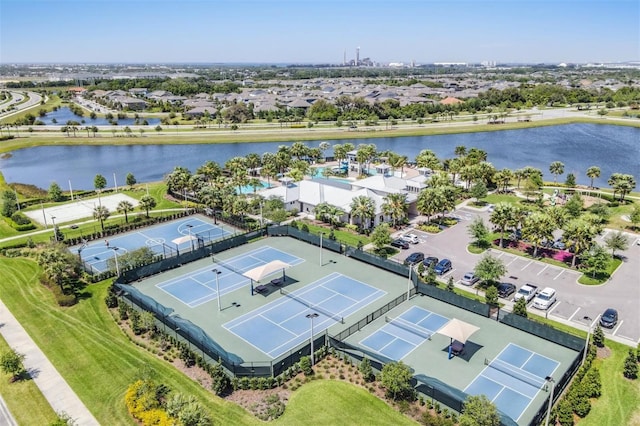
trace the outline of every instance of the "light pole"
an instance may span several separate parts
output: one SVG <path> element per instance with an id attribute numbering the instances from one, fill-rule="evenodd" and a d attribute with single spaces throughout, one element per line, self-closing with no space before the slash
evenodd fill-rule
<path id="1" fill-rule="evenodd" d="M 320 251 L 320 266 L 322 266 L 323 262 L 322 256 L 323 238 L 324 233 L 322 232 L 319 233 L 320 239 L 320 243 L 319 247 Z"/>
<path id="2" fill-rule="evenodd" d="M 195 250 L 194 249 L 193 239 L 191 229 L 194 226 L 190 224 L 187 224 L 186 226 L 188 229 L 189 237 L 191 245 L 191 251 Z"/>
<path id="3" fill-rule="evenodd" d="M 408 301 L 410 296 L 411 282 L 412 272 L 413 266 L 411 263 L 409 266 L 408 282 L 407 289 L 407 301 Z"/>
<path id="4" fill-rule="evenodd" d="M 54 235 L 54 239 L 57 243 L 58 239 L 57 230 L 55 222 L 56 217 L 55 216 L 51 216 L 52 223 L 53 225 Z"/>
<path id="5" fill-rule="evenodd" d="M 545 426 L 548 426 L 550 417 L 551 409 L 553 402 L 554 389 L 555 381 L 551 376 L 548 376 L 544 379 L 551 384 L 551 388 L 549 400 L 548 404 L 547 413 L 545 424 Z"/>
<path id="6" fill-rule="evenodd" d="M 219 276 L 222 272 L 215 268 L 211 271 L 215 274 L 216 282 L 216 290 L 218 307 L 219 313 L 221 310 L 221 295 L 219 289 Z"/>
<path id="7" fill-rule="evenodd" d="M 120 248 L 116 247 L 110 247 L 114 252 L 114 258 L 115 260 L 116 272 L 118 278 L 120 274 L 118 259 L 117 250 Z"/>
<path id="8" fill-rule="evenodd" d="M 314 363 L 314 349 L 313 340 L 314 332 L 313 322 L 314 318 L 318 318 L 319 314 L 314 312 L 306 315 L 306 318 L 309 318 L 311 321 L 310 341 L 311 357 L 311 364 L 313 367 Z"/>
<path id="9" fill-rule="evenodd" d="M 581 364 L 584 364 L 589 347 L 590 337 L 593 325 L 597 322 L 600 316 L 599 314 L 593 322 L 592 320 L 589 316 L 585 316 L 582 318 L 586 321 L 589 321 L 589 325 L 584 352 L 583 351 L 583 356 Z"/>

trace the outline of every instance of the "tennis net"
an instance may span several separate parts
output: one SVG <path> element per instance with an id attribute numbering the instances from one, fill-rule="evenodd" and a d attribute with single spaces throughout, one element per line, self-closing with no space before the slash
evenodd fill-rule
<path id="1" fill-rule="evenodd" d="M 239 269 L 234 267 L 227 263 L 218 259 L 212 258 L 212 261 L 216 264 L 232 272 L 241 276 L 246 279 L 249 279 L 243 275 L 245 271 Z"/>
<path id="2" fill-rule="evenodd" d="M 393 318 L 386 316 L 385 319 L 386 322 L 394 325 L 405 330 L 413 333 L 425 339 L 430 339 L 433 333 L 432 331 L 421 327 L 415 324 L 401 318 Z"/>
<path id="3" fill-rule="evenodd" d="M 486 360 L 486 364 L 493 368 L 518 379 L 536 388 L 540 389 L 544 389 L 546 386 L 546 380 L 534 374 L 520 368 L 514 366 L 506 362 L 496 358 L 492 361 Z"/>
<path id="4" fill-rule="evenodd" d="M 306 300 L 301 298 L 298 296 L 283 289 L 280 289 L 280 294 L 284 295 L 300 303 L 313 310 L 317 311 L 334 320 L 343 324 L 344 324 L 344 318 L 334 313 L 328 311 L 318 306 L 313 304 Z"/>

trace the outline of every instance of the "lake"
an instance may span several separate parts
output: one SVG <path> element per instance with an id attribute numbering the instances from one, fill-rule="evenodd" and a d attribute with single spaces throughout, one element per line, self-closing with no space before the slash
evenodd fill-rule
<path id="1" fill-rule="evenodd" d="M 37 120 L 42 121 L 45 126 L 63 126 L 69 121 L 75 121 L 81 123 L 81 126 L 111 126 L 111 123 L 103 117 L 96 117 L 95 119 L 91 119 L 89 115 L 90 113 L 85 111 L 85 116 L 80 116 L 76 115 L 67 107 L 61 107 L 54 111 L 50 112 L 42 117 L 37 117 Z M 118 119 L 116 114 L 114 114 L 114 118 L 117 122 L 117 126 L 127 126 L 136 125 L 134 115 L 131 111 L 126 114 L 128 118 Z M 147 118 L 146 119 L 143 114 L 139 113 L 141 123 L 145 119 L 148 121 L 148 126 L 154 126 L 154 127 L 160 123 L 160 118 Z"/>
<path id="2" fill-rule="evenodd" d="M 631 174 L 640 179 L 640 129 L 623 126 L 588 124 L 571 124 L 527 129 L 465 134 L 329 141 L 331 145 L 349 142 L 355 144 L 374 143 L 379 151 L 390 150 L 406 156 L 412 161 L 421 149 L 432 149 L 441 159 L 453 157 L 455 146 L 475 147 L 487 151 L 489 161 L 497 168 L 519 168 L 531 166 L 542 169 L 546 180 L 554 180 L 549 173 L 549 164 L 555 160 L 565 163 L 565 174 L 557 178 L 562 183 L 568 173 L 574 173 L 579 184 L 589 184 L 590 180 L 585 174 L 588 167 L 596 165 L 601 168 L 601 178 L 594 180 L 595 186 L 607 187 L 607 179 L 615 172 Z M 76 189 L 92 189 L 94 176 L 100 173 L 108 179 L 108 186 L 113 186 L 113 177 L 115 173 L 118 185 L 124 184 L 126 173 L 133 173 L 138 182 L 159 181 L 176 166 L 186 167 L 193 172 L 209 159 L 223 164 L 230 158 L 255 153 L 275 152 L 279 146 L 290 142 L 271 142 L 267 143 L 242 143 L 171 145 L 94 146 L 52 146 L 28 148 L 14 151 L 10 158 L 0 159 L 0 169 L 7 182 L 16 182 L 36 185 L 46 189 L 54 181 L 66 189 L 69 179 Z M 320 141 L 308 142 L 309 147 L 319 146 Z M 332 156 L 331 148 L 325 155 Z"/>

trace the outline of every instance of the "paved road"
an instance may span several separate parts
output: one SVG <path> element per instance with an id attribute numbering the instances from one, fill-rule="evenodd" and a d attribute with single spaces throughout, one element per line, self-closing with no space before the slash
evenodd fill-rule
<path id="1" fill-rule="evenodd" d="M 60 374 L 43 353 L 0 299 L 0 332 L 11 348 L 25 355 L 24 365 L 36 384 L 50 404 L 54 411 L 58 413 L 67 413 L 78 425 L 87 426 L 100 425 Z"/>
<path id="2" fill-rule="evenodd" d="M 639 236 L 634 234 L 629 234 L 629 239 L 632 243 L 626 251 L 620 253 L 625 257 L 623 263 L 607 283 L 597 286 L 585 286 L 577 282 L 580 272 L 521 257 L 494 249 L 490 250 L 491 255 L 498 257 L 506 264 L 508 272 L 503 278 L 503 282 L 511 282 L 519 287 L 527 283 L 532 283 L 540 288 L 551 287 L 557 290 L 558 301 L 546 312 L 529 307 L 530 312 L 539 315 L 546 315 L 550 318 L 577 328 L 586 330 L 605 309 L 612 307 L 619 311 L 620 319 L 616 327 L 610 330 L 604 329 L 606 336 L 635 347 L 640 341 L 640 279 L 638 275 L 640 268 L 640 245 L 635 244 Z M 457 284 L 465 273 L 473 270 L 481 255 L 470 254 L 466 249 L 471 240 L 467 233 L 467 226 L 474 218 L 481 216 L 488 225 L 489 213 L 469 207 L 460 207 L 455 213 L 461 221 L 456 226 L 434 235 L 412 230 L 419 238 L 421 242 L 395 256 L 400 262 L 413 251 L 422 251 L 427 256 L 451 259 L 454 269 L 442 277 L 445 282 L 451 275 Z M 601 239 L 609 230 L 605 230 Z"/>

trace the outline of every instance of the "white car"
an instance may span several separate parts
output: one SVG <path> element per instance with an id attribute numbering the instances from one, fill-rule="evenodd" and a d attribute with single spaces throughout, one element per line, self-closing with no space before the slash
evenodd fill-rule
<path id="1" fill-rule="evenodd" d="M 419 241 L 417 235 L 413 234 L 406 234 L 402 236 L 401 239 L 407 242 L 414 244 L 418 244 Z"/>
<path id="2" fill-rule="evenodd" d="M 547 287 L 538 293 L 534 299 L 533 303 L 533 307 L 543 310 L 547 310 L 556 300 L 556 292 L 554 288 Z"/>

